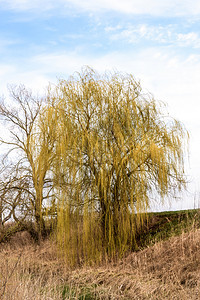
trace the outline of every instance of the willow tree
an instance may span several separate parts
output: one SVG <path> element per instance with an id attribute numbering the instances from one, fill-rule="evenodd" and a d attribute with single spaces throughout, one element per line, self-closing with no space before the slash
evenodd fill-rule
<path id="1" fill-rule="evenodd" d="M 122 254 L 134 246 L 135 220 L 135 215 L 141 216 L 140 212 L 145 212 L 150 205 L 150 197 L 154 192 L 164 197 L 176 189 L 180 190 L 185 186 L 184 171 L 184 160 L 185 142 L 188 134 L 180 122 L 166 115 L 165 107 L 161 102 L 156 102 L 152 96 L 143 93 L 140 83 L 136 81 L 132 75 L 125 75 L 118 73 L 100 75 L 91 69 L 87 68 L 66 80 L 60 80 L 56 88 L 49 104 L 50 109 L 54 108 L 58 115 L 57 129 L 60 137 L 57 141 L 53 171 L 55 175 L 55 183 L 58 193 L 58 201 L 60 209 L 58 215 L 58 239 L 65 248 L 70 257 L 78 261 L 83 253 L 86 259 L 96 255 L 99 259 L 105 251 L 109 256 L 118 253 Z"/>

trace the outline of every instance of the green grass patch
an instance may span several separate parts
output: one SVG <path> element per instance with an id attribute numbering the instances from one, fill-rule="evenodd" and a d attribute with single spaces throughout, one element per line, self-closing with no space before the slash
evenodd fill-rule
<path id="1" fill-rule="evenodd" d="M 67 284 L 60 287 L 59 285 L 59 289 L 61 292 L 61 299 L 64 300 L 70 299 L 83 300 L 91 300 L 98 299 L 97 295 L 95 295 L 95 290 L 90 287 L 75 286 L 67 285 Z"/>
<path id="2" fill-rule="evenodd" d="M 136 241 L 139 249 L 140 249 L 153 244 L 159 241 L 168 239 L 173 236 L 180 235 L 183 231 L 187 232 L 193 228 L 200 228 L 200 209 L 195 209 L 191 210 L 174 211 L 170 212 L 171 211 L 156 213 L 149 213 L 147 220 L 145 220 L 143 225 L 138 231 L 136 235 Z"/>

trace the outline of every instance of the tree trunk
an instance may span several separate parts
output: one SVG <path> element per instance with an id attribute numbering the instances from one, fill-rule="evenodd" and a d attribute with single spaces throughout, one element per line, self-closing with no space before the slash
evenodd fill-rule
<path id="1" fill-rule="evenodd" d="M 3 213 L 2 200 L 0 200 L 0 231 L 2 231 L 3 227 Z"/>
<path id="2" fill-rule="evenodd" d="M 38 197 L 36 200 L 35 207 L 35 213 L 36 227 L 36 231 L 38 238 L 38 243 L 40 243 L 45 234 L 45 224 L 44 219 L 42 215 L 42 197 Z"/>

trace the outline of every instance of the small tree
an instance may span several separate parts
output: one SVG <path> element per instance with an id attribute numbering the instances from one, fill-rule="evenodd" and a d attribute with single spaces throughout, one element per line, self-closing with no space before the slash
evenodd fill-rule
<path id="1" fill-rule="evenodd" d="M 2 179 L 0 188 L 1 206 L 4 210 L 9 211 L 8 217 L 12 217 L 18 222 L 27 218 L 31 219 L 34 218 L 36 223 L 36 230 L 37 238 L 40 240 L 45 231 L 44 213 L 45 203 L 52 195 L 51 193 L 52 187 L 52 180 L 48 173 L 54 156 L 53 151 L 55 136 L 55 132 L 50 132 L 45 126 L 46 122 L 44 119 L 49 121 L 48 126 L 52 122 L 54 122 L 53 115 L 50 116 L 50 109 L 46 115 L 45 111 L 45 99 L 38 99 L 32 96 L 32 93 L 23 86 L 17 87 L 10 87 L 10 92 L 12 104 L 9 106 L 2 101 L 0 105 L 0 116 L 8 126 L 9 131 L 6 137 L 1 137 L 1 143 L 7 146 L 7 150 L 3 159 L 4 171 L 1 175 Z M 8 210 L 8 203 L 9 199 L 14 199 L 10 204 Z M 3 177 L 4 173 L 7 175 Z M 17 214 L 14 212 L 18 210 Z"/>
<path id="2" fill-rule="evenodd" d="M 87 68 L 79 74 L 66 80 L 60 80 L 49 104 L 49 109 L 55 108 L 58 116 L 57 129 L 61 138 L 57 139 L 55 150 L 55 157 L 53 170 L 59 197 L 60 213 L 58 217 L 58 238 L 61 245 L 65 245 L 68 256 L 77 260 L 84 254 L 86 259 L 92 256 L 101 257 L 102 250 L 111 255 L 118 253 L 122 254 L 134 246 L 135 220 L 135 215 L 142 217 L 141 212 L 145 212 L 150 205 L 150 196 L 155 192 L 163 197 L 176 189 L 180 190 L 185 186 L 184 171 L 184 142 L 188 135 L 181 123 L 163 113 L 164 106 L 161 102 L 156 102 L 152 96 L 143 93 L 140 84 L 130 75 L 124 75 L 117 73 L 101 76 L 91 69 Z"/>

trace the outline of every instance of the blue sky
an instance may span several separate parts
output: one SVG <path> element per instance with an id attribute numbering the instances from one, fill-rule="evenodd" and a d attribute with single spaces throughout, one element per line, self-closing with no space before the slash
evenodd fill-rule
<path id="1" fill-rule="evenodd" d="M 189 192 L 183 196 L 183 201 L 176 202 L 172 201 L 171 209 L 194 207 L 194 195 L 196 199 L 196 207 L 200 193 L 200 157 L 199 153 L 200 143 L 200 24 L 200 2 L 196 0 L 166 0 L 81 0 L 0 0 L 0 95 L 6 94 L 8 84 L 16 84 L 23 83 L 37 92 L 43 92 L 49 81 L 56 83 L 58 77 L 66 78 L 75 71 L 80 71 L 82 66 L 88 65 L 100 72 L 113 69 L 131 73 L 141 82 L 143 88 L 153 94 L 156 99 L 164 101 L 168 103 L 170 114 L 183 122 L 191 134 L 190 146 L 190 163 L 187 167 L 188 178 L 191 182 L 188 187 Z"/>

